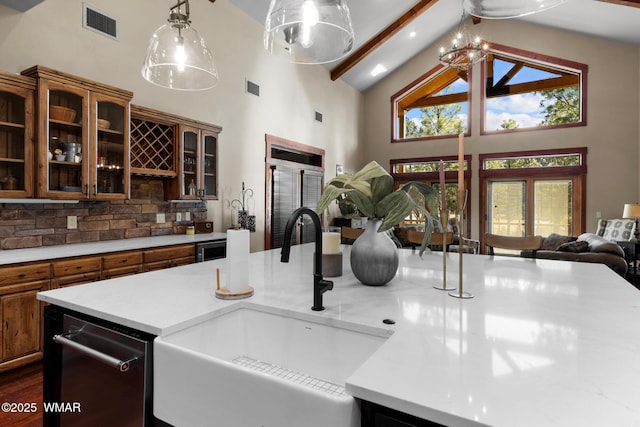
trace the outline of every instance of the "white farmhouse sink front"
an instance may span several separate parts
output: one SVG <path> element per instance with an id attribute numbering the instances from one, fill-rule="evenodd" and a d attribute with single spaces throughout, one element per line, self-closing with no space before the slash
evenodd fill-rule
<path id="1" fill-rule="evenodd" d="M 364 327 L 311 315 L 286 311 L 257 305 L 241 303 L 214 318 L 173 334 L 157 338 L 154 343 L 154 413 L 158 418 L 175 426 L 310 427 L 356 427 L 360 425 L 360 413 L 354 399 L 343 391 L 347 379 L 392 333 L 383 329 Z"/>

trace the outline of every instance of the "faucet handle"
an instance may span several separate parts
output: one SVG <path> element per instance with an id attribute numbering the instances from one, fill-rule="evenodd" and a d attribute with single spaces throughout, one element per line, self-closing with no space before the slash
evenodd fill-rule
<path id="1" fill-rule="evenodd" d="M 323 293 L 325 292 L 333 289 L 333 282 L 328 280 L 322 279 L 318 283 L 320 287 L 320 291 Z"/>

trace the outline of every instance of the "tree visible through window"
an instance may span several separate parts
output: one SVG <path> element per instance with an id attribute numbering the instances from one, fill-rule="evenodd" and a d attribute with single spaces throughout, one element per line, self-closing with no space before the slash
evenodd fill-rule
<path id="1" fill-rule="evenodd" d="M 469 95 L 468 72 L 464 70 L 446 69 L 438 66 L 393 96 L 393 102 L 395 122 L 394 127 L 394 139 L 410 139 L 435 137 L 447 135 L 456 135 L 462 132 L 466 132 L 468 128 L 469 107 L 468 103 Z"/>
<path id="2" fill-rule="evenodd" d="M 488 55 L 485 66 L 484 91 L 484 111 L 483 132 L 509 131 L 557 126 L 572 126 L 584 124 L 584 101 L 582 93 L 587 71 L 586 65 L 531 53 L 497 45 L 492 45 L 492 52 Z"/>

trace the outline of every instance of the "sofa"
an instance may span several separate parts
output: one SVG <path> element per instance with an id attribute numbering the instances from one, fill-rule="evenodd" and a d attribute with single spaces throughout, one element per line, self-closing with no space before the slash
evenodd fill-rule
<path id="1" fill-rule="evenodd" d="M 520 252 L 522 257 L 532 258 L 574 261 L 583 262 L 600 263 L 605 264 L 621 276 L 625 276 L 628 266 L 623 249 L 616 243 L 594 233 L 584 233 L 577 237 L 558 235 L 560 234 L 552 234 L 543 239 L 540 249 L 533 251 L 529 250 Z"/>

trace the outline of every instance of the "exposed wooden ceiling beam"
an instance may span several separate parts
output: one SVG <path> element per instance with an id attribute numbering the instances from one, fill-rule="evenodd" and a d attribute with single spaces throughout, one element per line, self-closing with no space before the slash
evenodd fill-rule
<path id="1" fill-rule="evenodd" d="M 417 100 L 411 105 L 407 105 L 405 111 L 410 110 L 416 108 L 423 108 L 433 106 L 438 106 L 464 102 L 468 100 L 468 95 L 466 91 L 462 93 L 458 93 L 436 96 L 424 97 Z"/>
<path id="2" fill-rule="evenodd" d="M 494 98 L 519 94 L 524 94 L 536 91 L 541 91 L 557 89 L 579 85 L 580 79 L 578 75 L 566 75 L 561 77 L 516 84 L 506 86 L 497 91 L 495 91 L 490 88 L 487 89 L 487 98 Z"/>
<path id="3" fill-rule="evenodd" d="M 607 3 L 615 4 L 633 7 L 640 8 L 640 0 L 599 0 L 599 1 Z"/>
<path id="4" fill-rule="evenodd" d="M 431 97 L 453 83 L 459 78 L 463 78 L 463 80 L 467 81 L 466 70 L 464 73 L 464 77 L 461 76 L 462 72 L 453 68 L 446 68 L 441 74 L 430 80 L 428 84 L 424 84 L 403 98 L 398 103 L 398 110 L 408 110 L 417 106 L 423 106 L 425 103 L 424 99 Z"/>
<path id="5" fill-rule="evenodd" d="M 367 56 L 386 41 L 435 4 L 439 0 L 421 0 L 408 11 L 381 32 L 373 37 L 336 66 L 331 71 L 331 80 L 335 81 Z"/>

